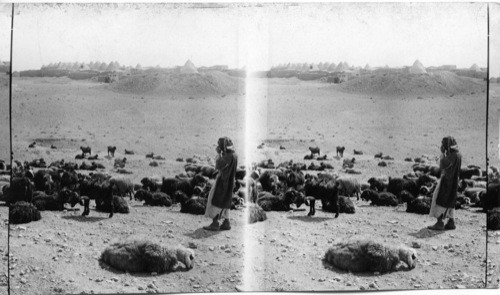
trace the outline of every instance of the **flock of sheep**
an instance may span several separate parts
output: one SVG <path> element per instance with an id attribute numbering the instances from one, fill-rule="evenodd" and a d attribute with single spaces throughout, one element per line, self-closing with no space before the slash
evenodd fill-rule
<path id="1" fill-rule="evenodd" d="M 10 206 L 9 217 L 12 224 L 31 222 L 41 219 L 40 211 L 49 210 L 63 211 L 68 203 L 72 208 L 78 204 L 83 206 L 83 216 L 90 215 L 90 201 L 94 199 L 96 211 L 108 212 L 110 218 L 116 213 L 129 213 L 127 198 L 142 201 L 149 206 L 169 206 L 180 203 L 180 212 L 190 214 L 204 214 L 209 193 L 218 172 L 213 166 L 189 157 L 184 167 L 185 172 L 169 177 L 158 178 L 144 177 L 138 185 L 125 176 L 112 176 L 102 171 L 104 166 L 95 162 L 90 165 L 59 160 L 48 164 L 42 159 L 22 163 L 15 161 L 12 167 L 1 162 L 3 170 L 12 170 L 12 177 L 9 184 L 3 186 L 0 198 Z M 263 221 L 267 218 L 265 211 L 282 211 L 299 210 L 303 204 L 309 207 L 308 217 L 314 218 L 316 210 L 316 201 L 321 201 L 322 211 L 334 213 L 336 218 L 342 213 L 353 214 L 357 211 L 352 196 L 377 206 L 399 206 L 405 204 L 408 213 L 428 214 L 434 189 L 440 174 L 439 167 L 429 164 L 422 158 L 404 160 L 414 162 L 409 173 L 400 177 L 370 177 L 366 183 L 361 183 L 354 176 L 336 174 L 328 163 L 317 165 L 288 161 L 275 165 L 271 159 L 256 163 L 248 170 L 241 166 L 237 169 L 232 209 L 245 204 L 249 211 L 247 223 Z M 101 258 L 107 263 L 118 269 L 130 271 L 150 271 L 161 272 L 173 270 L 173 265 L 180 260 L 188 269 L 192 267 L 193 251 L 180 246 L 169 248 L 146 241 L 124 241 L 112 245 L 104 251 Z M 410 269 L 414 267 L 415 251 L 404 246 L 394 247 L 367 240 L 356 240 L 336 244 L 326 252 L 325 259 L 339 268 L 354 271 L 372 270 L 372 265 L 383 265 L 379 271 L 391 271 L 396 262 L 404 261 Z M 456 209 L 471 206 L 481 207 L 488 215 L 488 229 L 500 229 L 499 214 L 489 211 L 499 206 L 500 171 L 493 167 L 486 171 L 471 165 L 461 169 Z M 358 254 L 348 253 L 354 248 L 364 250 L 373 263 L 363 264 L 366 268 L 361 269 L 348 261 Z M 120 262 L 125 248 L 134 250 L 137 261 L 124 264 Z M 312 146 L 306 160 L 327 160 L 326 155 L 320 156 L 320 149 Z M 90 147 L 81 147 L 82 154 L 75 158 L 99 160 L 96 155 L 92 156 Z M 343 167 L 347 173 L 354 171 L 355 158 L 344 160 Z M 386 247 L 386 255 L 378 260 L 372 256 L 381 248 Z M 115 161 L 115 168 L 124 169 L 126 158 Z M 337 158 L 342 157 L 346 147 L 337 147 Z M 113 157 L 117 147 L 108 147 L 108 156 Z M 380 259 L 390 262 L 380 264 Z M 355 155 L 363 154 L 355 149 Z M 385 160 L 394 160 L 386 155 Z M 383 158 L 380 153 L 374 157 Z M 148 158 L 155 156 L 148 154 Z"/>

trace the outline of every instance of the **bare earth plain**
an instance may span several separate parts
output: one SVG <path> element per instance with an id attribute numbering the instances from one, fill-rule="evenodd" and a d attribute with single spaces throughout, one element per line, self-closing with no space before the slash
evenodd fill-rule
<path id="1" fill-rule="evenodd" d="M 89 217 L 80 218 L 81 211 L 43 212 L 41 221 L 23 225 L 11 225 L 10 250 L 11 267 L 10 278 L 11 294 L 188 292 L 235 291 L 237 287 L 245 290 L 280 291 L 387 289 L 481 288 L 488 282 L 488 287 L 499 287 L 498 257 L 489 264 L 486 278 L 486 251 L 485 215 L 472 208 L 457 211 L 457 230 L 435 233 L 425 228 L 435 221 L 427 216 L 405 213 L 405 205 L 394 208 L 374 207 L 363 201 L 355 201 L 356 215 L 341 214 L 336 220 L 331 213 L 319 211 L 310 219 L 304 211 L 268 213 L 268 221 L 244 227 L 242 209 L 231 211 L 232 231 L 211 233 L 200 229 L 210 221 L 205 217 L 179 213 L 179 207 L 146 207 L 136 201 L 130 201 L 131 214 L 116 214 L 112 219 L 92 209 Z M 136 155 L 127 156 L 127 169 L 133 172 L 129 177 L 135 182 L 146 176 L 172 176 L 183 171 L 184 162 L 175 162 L 176 157 L 213 157 L 216 138 L 226 135 L 233 138 L 242 164 L 244 160 L 245 96 L 167 97 L 117 93 L 105 85 L 84 81 L 74 81 L 64 78 L 16 78 L 13 101 L 13 157 L 22 161 L 43 158 L 49 163 L 55 160 L 73 161 L 81 145 L 90 145 L 113 176 L 113 159 L 105 159 L 107 145 L 117 145 L 116 158 L 124 156 L 124 148 L 134 150 Z M 342 160 L 334 157 L 335 146 L 346 146 L 345 158 L 353 158 L 352 149 L 362 150 L 364 155 L 356 157 L 356 169 L 363 173 L 353 176 L 362 181 L 378 175 L 401 176 L 411 171 L 411 163 L 403 161 L 404 157 L 438 156 L 440 139 L 453 134 L 459 143 L 464 165 L 475 164 L 484 168 L 486 98 L 483 93 L 450 97 L 376 97 L 344 93 L 332 85 L 288 79 L 262 79 L 255 82 L 267 89 L 267 128 L 264 149 L 251 151 L 252 162 L 271 158 L 276 164 L 286 160 L 302 161 L 310 146 L 317 145 L 329 157 L 335 173 L 342 175 Z M 194 244 L 196 256 L 193 270 L 159 275 L 122 273 L 101 264 L 98 259 L 102 250 L 111 242 L 129 235 L 144 235 L 166 244 Z M 382 274 L 355 274 L 338 270 L 323 262 L 322 258 L 331 243 L 356 235 L 369 235 L 391 243 L 418 244 L 416 269 Z M 395 157 L 386 167 L 379 167 L 373 156 L 377 151 Z M 149 151 L 167 158 L 157 167 L 151 167 L 145 156 Z M 490 248 L 498 250 L 500 236 L 491 235 Z M 38 142 L 34 149 L 27 148 L 32 141 Z M 245 268 L 251 278 L 242 279 Z M 49 149 L 53 143 L 58 149 Z"/>
<path id="2" fill-rule="evenodd" d="M 9 121 L 9 107 L 8 94 L 9 96 L 8 80 L 3 73 L 0 77 L 0 159 L 8 163 L 9 161 L 10 142 Z M 8 295 L 8 207 L 2 206 L 0 203 L 0 295 Z M 6 181 L 0 181 L 0 189 L 9 182 L 7 178 Z"/>

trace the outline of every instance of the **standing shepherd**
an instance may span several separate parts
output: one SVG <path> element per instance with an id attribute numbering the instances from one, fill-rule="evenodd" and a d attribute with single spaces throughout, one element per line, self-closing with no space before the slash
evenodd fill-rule
<path id="1" fill-rule="evenodd" d="M 429 216 L 437 218 L 437 223 L 427 228 L 435 230 L 452 230 L 456 228 L 454 220 L 455 216 L 455 208 L 457 196 L 457 191 L 462 157 L 458 150 L 457 144 L 454 138 L 449 136 L 442 139 L 440 163 L 440 178 L 433 195 Z M 448 223 L 447 221 L 446 226 L 443 221 L 443 219 L 448 218 Z"/>
<path id="2" fill-rule="evenodd" d="M 227 137 L 219 138 L 216 150 L 218 154 L 216 158 L 216 169 L 219 171 L 215 182 L 208 196 L 206 211 L 205 216 L 213 219 L 213 222 L 208 226 L 203 227 L 204 229 L 214 231 L 231 229 L 229 219 L 229 211 L 231 207 L 233 191 L 235 183 L 235 177 L 237 166 L 237 156 L 234 150 L 232 141 Z M 219 224 L 219 219 L 225 219 L 220 226 Z"/>

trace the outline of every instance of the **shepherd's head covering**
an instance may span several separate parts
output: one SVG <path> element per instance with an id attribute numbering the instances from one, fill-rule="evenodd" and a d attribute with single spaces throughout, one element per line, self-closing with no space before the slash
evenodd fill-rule
<path id="1" fill-rule="evenodd" d="M 444 149 L 447 153 L 450 153 L 452 151 L 458 151 L 458 146 L 456 140 L 451 136 L 447 136 L 442 139 L 442 145 Z"/>
<path id="2" fill-rule="evenodd" d="M 220 137 L 218 141 L 218 146 L 222 152 L 223 151 L 225 154 L 228 150 L 232 151 L 234 150 L 233 143 L 230 138 L 226 137 Z"/>

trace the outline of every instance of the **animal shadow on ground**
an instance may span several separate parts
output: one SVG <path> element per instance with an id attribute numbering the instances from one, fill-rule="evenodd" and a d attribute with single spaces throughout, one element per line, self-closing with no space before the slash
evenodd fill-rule
<path id="1" fill-rule="evenodd" d="M 106 216 L 107 217 L 95 216 L 90 216 L 72 215 L 66 215 L 61 217 L 64 219 L 68 219 L 81 222 L 88 222 L 86 223 L 96 222 L 107 219 L 110 219 Z"/>
<path id="2" fill-rule="evenodd" d="M 436 236 L 444 233 L 446 231 L 444 230 L 440 231 L 436 230 L 431 230 L 426 227 L 425 227 L 414 233 L 409 233 L 409 235 L 418 238 L 427 238 Z"/>
<path id="3" fill-rule="evenodd" d="M 107 264 L 100 259 L 99 260 L 99 265 L 102 269 L 106 270 L 115 274 L 127 274 L 136 277 L 150 277 L 154 276 L 167 275 L 172 272 L 167 272 L 159 274 L 154 275 L 146 272 L 131 272 L 131 273 L 118 270 Z M 175 268 L 174 272 L 186 272 L 190 270 L 183 267 L 177 265 Z"/>
<path id="4" fill-rule="evenodd" d="M 206 230 L 202 228 L 199 228 L 197 229 L 191 233 L 187 233 L 184 235 L 194 239 L 201 239 L 211 237 L 217 234 L 221 233 L 221 231 L 214 231 Z"/>
<path id="5" fill-rule="evenodd" d="M 305 222 L 314 222 L 312 223 L 322 222 L 335 219 L 336 218 L 330 217 L 313 217 L 305 215 L 301 215 L 303 216 L 289 216 L 288 219 L 297 220 Z"/>

